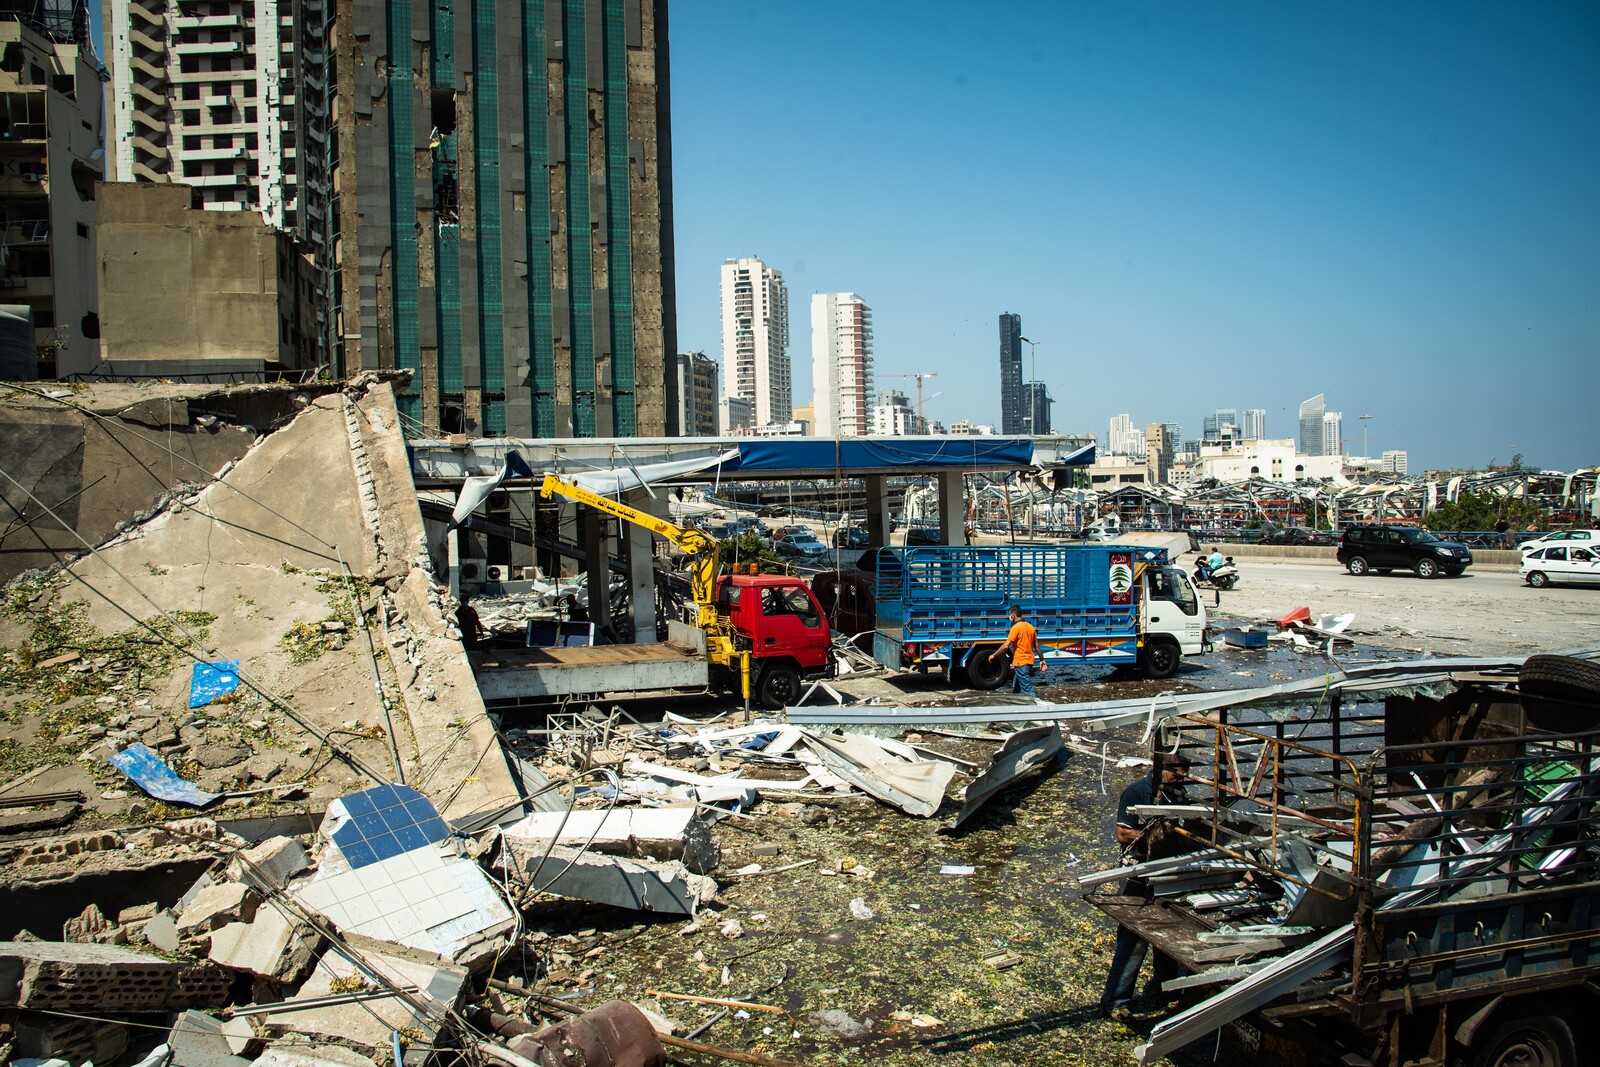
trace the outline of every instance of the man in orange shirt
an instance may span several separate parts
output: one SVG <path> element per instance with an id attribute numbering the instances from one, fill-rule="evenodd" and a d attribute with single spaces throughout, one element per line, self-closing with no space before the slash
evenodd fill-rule
<path id="1" fill-rule="evenodd" d="M 1011 624 L 1006 642 L 987 657 L 991 663 L 1009 650 L 1012 655 L 1013 679 L 1013 692 L 1034 696 L 1034 681 L 1037 664 L 1042 664 L 1036 629 L 1033 625 L 1023 620 L 1021 607 L 1013 603 L 1009 610 Z"/>

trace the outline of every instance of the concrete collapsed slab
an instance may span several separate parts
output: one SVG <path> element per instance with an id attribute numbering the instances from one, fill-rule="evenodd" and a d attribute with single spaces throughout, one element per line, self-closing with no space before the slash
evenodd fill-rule
<path id="1" fill-rule="evenodd" d="M 716 879 L 693 873 L 682 864 L 582 853 L 575 849 L 507 838 L 505 842 L 515 880 L 542 892 L 635 911 L 690 915 L 716 899 Z"/>
<path id="2" fill-rule="evenodd" d="M 38 941 L 0 941 L 0 1005 L 42 1010 L 89 1012 L 130 1012 L 213 1006 L 226 1003 L 232 976 L 211 962 L 176 963 L 118 946 Z"/>
<path id="3" fill-rule="evenodd" d="M 133 464 L 139 479 L 105 479 L 97 495 L 116 484 L 126 511 L 98 503 L 93 522 L 80 521 L 100 547 L 69 565 L 80 584 L 35 583 L 34 612 L 58 612 L 73 596 L 85 606 L 85 622 L 110 635 L 129 627 L 123 608 L 142 618 L 191 609 L 203 602 L 246 606 L 218 614 L 206 638 L 224 658 L 240 661 L 242 699 L 261 708 L 261 729 L 283 745 L 282 763 L 249 761 L 254 738 L 227 720 L 189 728 L 159 710 L 165 701 L 116 696 L 107 709 L 116 752 L 129 743 L 147 743 L 172 763 L 201 751 L 225 761 L 195 777 L 205 791 L 226 793 L 263 780 L 299 781 L 333 732 L 354 719 L 362 730 L 333 738 L 342 760 L 320 765 L 308 789 L 315 798 L 345 792 L 363 776 L 379 781 L 419 779 L 425 770 L 440 787 L 438 806 L 451 819 L 494 808 L 517 798 L 462 648 L 443 612 L 423 546 L 425 535 L 392 389 L 387 382 L 370 376 L 332 388 L 231 390 L 160 387 L 115 390 L 119 401 L 108 408 L 93 386 L 64 404 L 40 400 L 29 428 L 17 430 L 15 411 L 0 419 L 0 442 L 19 432 L 28 443 L 24 484 L 54 486 L 65 461 L 76 471 L 73 483 L 42 495 L 72 501 L 84 487 L 84 441 L 109 436 L 103 469 L 147 453 L 150 441 L 129 439 L 89 410 L 167 434 L 162 463 Z M 189 691 L 190 662 L 141 674 L 140 687 L 177 698 Z M 217 430 L 233 442 L 216 451 L 197 446 L 218 440 L 211 417 L 196 423 L 184 402 L 203 396 L 209 411 L 235 415 L 251 427 Z M 88 804 L 107 814 L 124 815 L 144 799 L 97 797 Z M 313 672 L 290 652 L 299 631 L 315 633 Z M 65 785 L 92 787 L 85 770 L 67 764 Z M 374 656 L 387 660 L 381 693 L 372 685 Z M 317 626 L 338 614 L 349 629 L 331 635 Z M 45 672 L 77 671 L 88 664 L 55 661 Z M 176 469 L 173 485 L 158 480 Z M 51 450 L 57 436 L 66 455 Z M 85 586 L 103 597 L 82 597 Z"/>
<path id="4" fill-rule="evenodd" d="M 535 812 L 501 829 L 504 837 L 524 845 L 555 843 L 562 845 L 584 847 L 596 852 L 661 860 L 682 860 L 689 869 L 702 873 L 713 869 L 720 860 L 720 853 L 706 823 L 692 806 L 659 808 L 615 808 L 608 811 Z"/>
<path id="5" fill-rule="evenodd" d="M 293 886 L 294 899 L 333 922 L 341 930 L 432 953 L 472 969 L 496 956 L 517 925 L 517 918 L 499 890 L 475 861 L 459 854 L 457 844 L 431 803 L 408 788 L 386 785 L 350 794 L 331 803 L 319 831 L 321 854 L 316 875 Z"/>

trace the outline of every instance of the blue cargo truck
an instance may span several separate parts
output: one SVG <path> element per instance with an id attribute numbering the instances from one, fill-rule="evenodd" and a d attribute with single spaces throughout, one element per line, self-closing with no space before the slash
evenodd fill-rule
<path id="1" fill-rule="evenodd" d="M 1165 678 L 1175 673 L 1183 656 L 1206 652 L 1207 611 L 1189 577 L 1170 563 L 1165 549 L 1126 545 L 1073 543 L 1052 545 L 912 547 L 880 550 L 876 558 L 874 659 L 892 670 L 964 670 L 971 687 L 992 691 L 1010 680 L 1009 663 L 989 663 L 986 656 L 1006 640 L 1011 604 L 1020 604 L 1028 621 L 1035 625 L 1047 664 L 1137 664 L 1148 678 Z"/>

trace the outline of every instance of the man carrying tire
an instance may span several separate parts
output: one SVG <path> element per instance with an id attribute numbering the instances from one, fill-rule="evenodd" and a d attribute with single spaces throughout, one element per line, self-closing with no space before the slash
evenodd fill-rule
<path id="1" fill-rule="evenodd" d="M 1031 697 L 1035 696 L 1034 684 L 1036 664 L 1042 666 L 1042 657 L 1038 643 L 1036 627 L 1024 620 L 1021 606 L 1013 603 L 1008 611 L 1011 624 L 1006 642 L 986 658 L 991 663 L 1008 651 L 1012 652 L 1013 692 L 1023 694 Z"/>

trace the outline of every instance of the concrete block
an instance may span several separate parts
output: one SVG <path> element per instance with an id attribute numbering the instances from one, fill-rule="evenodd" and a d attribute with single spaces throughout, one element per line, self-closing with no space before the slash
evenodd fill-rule
<path id="1" fill-rule="evenodd" d="M 232 921 L 248 922 L 254 917 L 257 899 L 245 884 L 234 882 L 209 886 L 199 892 L 179 916 L 176 926 L 181 938 L 199 938 Z"/>
<path id="2" fill-rule="evenodd" d="M 335 1045 L 297 1043 L 293 1044 L 279 1043 L 268 1048 L 254 1062 L 257 1067 L 371 1067 L 373 1061 L 350 1049 Z"/>
<path id="3" fill-rule="evenodd" d="M 296 875 L 310 868 L 310 860 L 303 846 L 293 837 L 277 836 L 268 839 L 255 846 L 240 853 L 240 860 L 248 861 L 250 867 L 237 861 L 234 866 L 238 868 L 237 879 L 249 885 L 255 885 L 255 875 L 251 870 L 251 866 L 259 870 L 260 875 L 268 881 L 273 888 L 282 888 Z"/>
<path id="4" fill-rule="evenodd" d="M 253 922 L 230 923 L 212 933 L 208 957 L 225 968 L 245 971 L 281 982 L 293 982 L 302 976 L 311 962 L 316 936 L 310 927 L 286 915 L 271 904 L 259 908 Z"/>
<path id="5" fill-rule="evenodd" d="M 226 1003 L 232 976 L 212 962 L 173 962 L 119 946 L 58 942 L 0 941 L 0 1006 L 99 1014 L 215 1006 Z"/>
<path id="6" fill-rule="evenodd" d="M 117 925 L 109 920 L 95 903 L 90 903 L 79 916 L 67 920 L 63 925 L 62 940 L 83 943 L 111 943 L 111 939 L 107 936 L 117 929 Z"/>
<path id="7" fill-rule="evenodd" d="M 139 922 L 146 922 L 154 917 L 159 908 L 154 902 L 125 908 L 119 911 L 117 918 L 117 924 L 124 925 Z"/>
<path id="8" fill-rule="evenodd" d="M 15 1043 L 13 1052 L 20 1057 L 60 1058 L 76 1064 L 92 1061 L 98 1063 L 110 1063 L 122 1055 L 127 1045 L 127 1028 L 120 1024 L 81 1019 L 68 1019 L 22 1011 L 18 1016 L 14 1027 Z"/>
<path id="9" fill-rule="evenodd" d="M 430 1043 L 435 1028 L 400 998 L 381 998 L 354 1003 L 296 1010 L 291 1006 L 261 1017 L 268 1032 L 332 1037 L 352 1044 L 388 1049 L 393 1030 L 420 1029 Z M 439 1008 L 455 1005 L 466 985 L 468 973 L 439 958 L 426 962 L 369 950 L 361 953 L 374 972 L 400 987 L 418 987 L 417 999 L 439 1001 Z M 334 982 L 361 976 L 353 964 L 331 951 L 325 954 L 292 1000 L 307 1000 L 332 995 Z"/>
<path id="10" fill-rule="evenodd" d="M 190 1010 L 180 1015 L 170 1032 L 167 1043 L 172 1051 L 171 1067 L 247 1067 L 252 1061 L 235 1054 L 224 1031 L 225 1022 L 201 1012 Z M 244 1023 L 248 1026 L 248 1020 L 234 1020 Z"/>
<path id="11" fill-rule="evenodd" d="M 142 932 L 144 939 L 152 946 L 164 952 L 177 952 L 181 942 L 174 913 L 169 909 L 161 909 L 145 924 Z"/>

